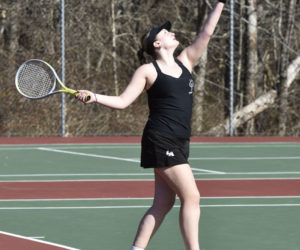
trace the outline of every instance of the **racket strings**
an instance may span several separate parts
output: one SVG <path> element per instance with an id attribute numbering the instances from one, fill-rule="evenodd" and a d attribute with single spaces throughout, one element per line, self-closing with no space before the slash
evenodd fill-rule
<path id="1" fill-rule="evenodd" d="M 19 73 L 18 80 L 18 87 L 21 92 L 26 96 L 33 98 L 37 98 L 45 96 L 52 92 L 55 87 L 55 77 L 53 73 L 49 67 L 43 63 L 38 61 L 32 61 L 25 64 L 24 65 Z"/>

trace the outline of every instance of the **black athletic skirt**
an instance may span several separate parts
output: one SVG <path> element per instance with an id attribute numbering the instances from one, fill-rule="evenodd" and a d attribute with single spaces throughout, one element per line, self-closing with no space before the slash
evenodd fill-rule
<path id="1" fill-rule="evenodd" d="M 151 168 L 168 167 L 186 163 L 188 163 L 189 151 L 189 146 L 190 142 L 189 139 L 179 138 L 170 135 L 162 134 L 154 130 L 149 129 L 145 129 L 142 138 L 141 164 L 142 167 L 147 168 Z"/>

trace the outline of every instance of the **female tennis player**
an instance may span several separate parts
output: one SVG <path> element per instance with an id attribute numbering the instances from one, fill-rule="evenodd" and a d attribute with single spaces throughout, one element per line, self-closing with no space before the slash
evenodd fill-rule
<path id="1" fill-rule="evenodd" d="M 109 96 L 97 94 L 86 90 L 78 90 L 81 94 L 76 98 L 85 103 L 84 96 L 88 94 L 92 97 L 87 103 L 98 103 L 114 109 L 124 109 L 129 105 L 145 90 L 147 91 L 150 114 L 142 136 L 141 166 L 145 168 L 153 168 L 155 176 L 155 192 L 153 204 L 145 214 L 141 221 L 131 250 L 141 250 L 146 248 L 150 240 L 161 224 L 165 216 L 172 208 L 177 194 L 181 202 L 180 217 L 180 227 L 184 242 L 187 250 L 200 250 L 198 232 L 200 213 L 200 195 L 192 171 L 188 162 L 189 150 L 189 140 L 191 133 L 190 119 L 191 121 L 194 84 L 191 73 L 193 68 L 206 48 L 223 10 L 225 0 L 219 0 L 208 17 L 203 28 L 192 43 L 181 52 L 177 58 L 172 55 L 179 44 L 174 33 L 170 32 L 171 23 L 167 22 L 159 27 L 154 27 L 141 39 L 142 49 L 138 52 L 140 60 L 144 60 L 143 51 L 152 56 L 154 60 L 152 63 L 144 64 L 136 70 L 129 84 L 120 96 Z"/>

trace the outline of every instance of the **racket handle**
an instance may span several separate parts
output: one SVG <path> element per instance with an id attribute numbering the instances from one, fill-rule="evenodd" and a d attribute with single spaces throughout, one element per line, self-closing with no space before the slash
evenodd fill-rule
<path id="1" fill-rule="evenodd" d="M 84 93 L 84 102 L 88 102 L 91 98 L 92 97 L 88 94 Z M 76 92 L 75 95 L 76 97 L 80 95 L 81 93 L 80 92 Z"/>
<path id="2" fill-rule="evenodd" d="M 85 102 L 87 102 L 91 99 L 90 95 L 86 94 L 84 98 Z"/>

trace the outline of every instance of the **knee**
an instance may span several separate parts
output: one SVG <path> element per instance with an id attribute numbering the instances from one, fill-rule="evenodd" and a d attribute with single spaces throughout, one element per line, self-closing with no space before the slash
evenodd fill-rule
<path id="1" fill-rule="evenodd" d="M 194 190 L 196 191 L 191 192 L 188 194 L 182 197 L 180 197 L 181 202 L 184 203 L 188 203 L 192 205 L 199 206 L 200 202 L 200 194 L 198 190 Z"/>

